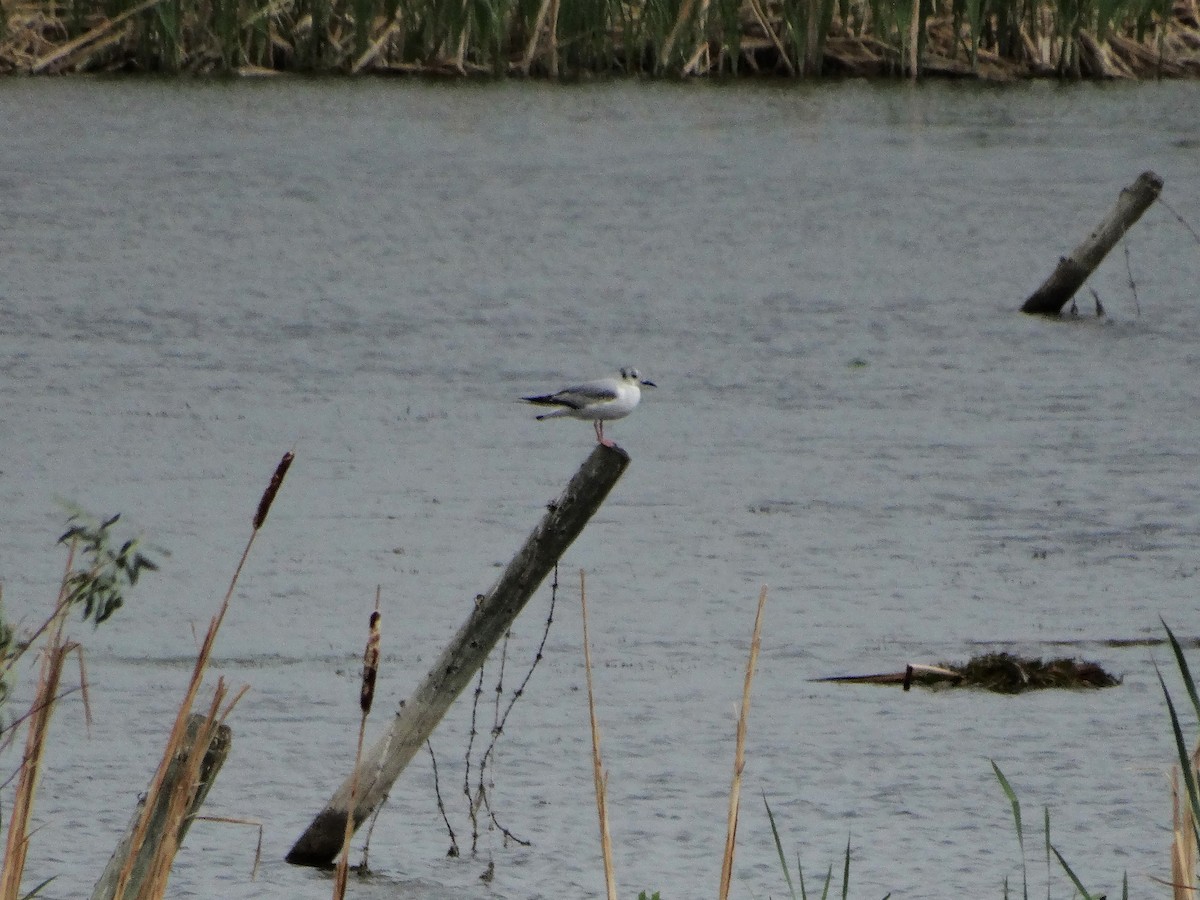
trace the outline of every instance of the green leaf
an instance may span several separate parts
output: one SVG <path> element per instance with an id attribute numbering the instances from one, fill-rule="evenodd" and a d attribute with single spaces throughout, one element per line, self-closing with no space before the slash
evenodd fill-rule
<path id="1" fill-rule="evenodd" d="M 57 875 L 49 877 L 39 884 L 32 890 L 21 898 L 21 900 L 30 900 L 30 898 L 34 898 L 40 891 L 57 878 Z"/>
<path id="2" fill-rule="evenodd" d="M 1024 900 L 1028 900 L 1028 885 L 1020 807 L 1019 801 L 1015 792 L 1002 772 L 994 761 L 990 761 L 995 774 L 1011 805 L 1017 834 L 1021 857 L 1023 880 L 1023 894 Z"/>
<path id="3" fill-rule="evenodd" d="M 764 791 L 763 796 L 764 804 L 768 817 L 771 831 L 783 873 L 789 889 L 789 893 L 792 900 L 796 900 L 796 896 L 794 888 L 787 865 L 785 856 L 777 826 Z"/>
<path id="4" fill-rule="evenodd" d="M 1167 704 L 1176 742 L 1176 747 L 1179 758 L 1189 804 L 1192 814 L 1192 822 L 1194 831 L 1200 819 L 1200 797 L 1197 792 L 1196 774 L 1191 764 L 1177 714 L 1164 680 L 1160 671 L 1154 666 Z M 1196 837 L 1200 842 L 1200 830 Z"/>
<path id="5" fill-rule="evenodd" d="M 1083 900 L 1095 900 L 1085 888 L 1059 852 L 1056 848 L 1052 847 L 1051 849 L 1061 865 L 1083 898 Z"/>
<path id="6" fill-rule="evenodd" d="M 1195 714 L 1200 720 L 1200 697 L 1181 647 L 1170 628 L 1166 625 L 1165 621 L 1160 617 L 1176 659 L 1177 665 L 1192 703 Z"/>
<path id="7" fill-rule="evenodd" d="M 849 883 L 851 846 L 850 841 L 849 834 L 846 847 L 844 867 L 842 895 L 842 900 L 847 900 Z"/>

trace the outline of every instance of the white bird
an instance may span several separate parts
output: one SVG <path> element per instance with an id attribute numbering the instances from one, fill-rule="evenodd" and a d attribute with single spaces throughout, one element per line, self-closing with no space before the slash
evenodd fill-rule
<path id="1" fill-rule="evenodd" d="M 641 378 L 637 370 L 633 368 L 622 368 L 618 377 L 605 378 L 569 387 L 550 394 L 522 397 L 524 401 L 537 405 L 558 407 L 552 411 L 537 416 L 538 421 L 550 418 L 567 417 L 592 421 L 599 443 L 608 446 L 613 446 L 612 442 L 604 438 L 603 427 L 604 421 L 622 418 L 630 414 L 639 404 L 641 397 L 641 387 L 656 387 L 655 383 Z"/>

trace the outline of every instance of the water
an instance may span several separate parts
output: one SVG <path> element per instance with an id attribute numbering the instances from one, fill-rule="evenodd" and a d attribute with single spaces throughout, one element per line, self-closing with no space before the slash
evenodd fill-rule
<path id="1" fill-rule="evenodd" d="M 1197 222 L 1195 85 L 977 87 L 839 84 L 804 87 L 436 85 L 389 81 L 216 83 L 15 79 L 0 86 L 0 511 L 0 577 L 9 616 L 29 624 L 47 611 L 60 573 L 61 497 L 102 515 L 118 511 L 168 557 L 107 626 L 73 628 L 85 645 L 94 724 L 88 737 L 77 696 L 57 716 L 30 860 L 30 877 L 58 876 L 47 896 L 85 896 L 150 776 L 202 631 L 228 585 L 260 493 L 281 454 L 294 446 L 298 458 L 252 554 L 218 642 L 215 672 L 250 690 L 233 714 L 234 748 L 205 811 L 264 823 L 264 865 L 252 882 L 253 828 L 197 823 L 177 861 L 172 897 L 328 897 L 328 876 L 280 860 L 349 770 L 357 721 L 357 665 L 377 584 L 382 587 L 386 653 L 368 739 L 374 738 L 591 448 L 587 423 L 538 422 L 512 398 L 632 364 L 661 384 L 634 416 L 609 427 L 634 461 L 602 511 L 567 555 L 546 654 L 510 719 L 493 765 L 493 810 L 530 849 L 483 830 L 475 858 L 448 859 L 427 755 L 400 778 L 370 840 L 371 878 L 355 896 L 522 899 L 602 896 L 581 654 L 577 570 L 585 569 L 620 895 L 712 896 L 718 883 L 735 722 L 756 598 L 762 583 L 771 589 L 750 725 L 734 896 L 786 895 L 761 799 L 764 792 L 811 885 L 851 842 L 853 896 L 998 896 L 1022 876 L 1008 805 L 990 770 L 996 759 L 1025 802 L 1033 890 L 1042 891 L 1041 807 L 1050 806 L 1053 841 L 1093 890 L 1115 892 L 1127 870 L 1136 896 L 1168 874 L 1170 731 L 1152 663 L 1171 664 L 1163 648 L 1108 643 L 1161 637 L 1160 614 L 1187 638 L 1195 635 L 1200 438 L 1196 242 L 1162 205 L 1150 209 L 1128 238 L 1136 299 L 1119 249 L 1091 279 L 1112 319 L 1060 325 L 1020 316 L 1015 309 L 1145 168 L 1161 174 L 1170 205 Z M 1089 657 L 1126 676 L 1119 690 L 1012 698 L 829 685 L 808 679 L 964 658 L 985 649 Z M 463 847 L 471 840 L 461 788 L 470 709 L 461 702 L 435 735 L 442 794 Z M 503 678 L 514 688 L 536 648 L 551 597 L 541 590 L 518 623 Z M 488 724 L 496 667 L 484 682 Z"/>

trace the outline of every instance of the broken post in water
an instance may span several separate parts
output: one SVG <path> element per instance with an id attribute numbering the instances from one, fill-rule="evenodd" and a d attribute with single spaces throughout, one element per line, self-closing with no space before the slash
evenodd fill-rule
<path id="1" fill-rule="evenodd" d="M 188 756 L 199 749 L 196 745 L 206 721 L 206 715 L 194 713 L 188 719 L 185 737 L 169 766 L 161 788 L 154 797 L 155 804 L 143 843 L 136 850 L 132 846 L 144 805 L 147 801 L 146 795 L 140 798 L 129 827 L 93 890 L 91 900 L 112 900 L 119 877 L 132 851 L 136 855 L 123 896 L 137 897 L 142 884 L 150 874 L 149 868 L 172 820 L 170 806 L 176 783 L 188 776 Z M 215 726 L 201 762 L 193 794 L 185 815 L 178 825 L 177 843 L 181 843 L 193 819 L 198 812 L 227 757 L 232 743 L 232 730 L 223 723 Z"/>
<path id="2" fill-rule="evenodd" d="M 1122 190 L 1116 206 L 1106 219 L 1067 257 L 1061 258 L 1054 272 L 1025 302 L 1021 308 L 1021 312 L 1046 316 L 1058 316 L 1065 305 L 1125 233 L 1158 197 L 1163 187 L 1163 178 L 1147 170 L 1131 185 Z"/>
<path id="3" fill-rule="evenodd" d="M 603 502 L 631 460 L 621 448 L 598 444 L 488 593 L 476 600 L 469 616 L 408 700 L 401 703 L 391 727 L 363 756 L 356 772 L 348 776 L 286 856 L 288 863 L 313 866 L 331 866 L 345 841 L 352 786 L 356 782 L 352 825 L 355 830 L 381 804 L 402 771 L 426 741 L 454 701 L 470 681 L 533 594 Z"/>

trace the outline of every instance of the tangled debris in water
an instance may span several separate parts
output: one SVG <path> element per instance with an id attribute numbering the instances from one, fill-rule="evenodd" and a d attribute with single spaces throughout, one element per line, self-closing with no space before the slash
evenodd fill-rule
<path id="1" fill-rule="evenodd" d="M 1121 684 L 1121 677 L 1112 675 L 1095 662 L 1065 658 L 1047 660 L 1022 658 L 1002 652 L 975 657 L 956 669 L 962 674 L 962 684 L 979 687 L 1001 693 L 1019 693 L 1024 691 L 1052 688 L 1070 689 L 1111 687 Z"/>
<path id="2" fill-rule="evenodd" d="M 1027 691 L 1053 688 L 1064 689 L 1104 688 L 1119 685 L 1122 679 L 1110 673 L 1097 663 L 1069 658 L 1047 660 L 1019 657 L 1006 652 L 979 655 L 962 664 L 943 664 L 936 666 L 910 664 L 903 672 L 856 676 L 838 676 L 814 679 L 818 681 L 889 685 L 901 685 L 906 691 L 914 684 L 931 688 L 952 687 L 973 687 L 1005 694 L 1015 694 Z"/>

